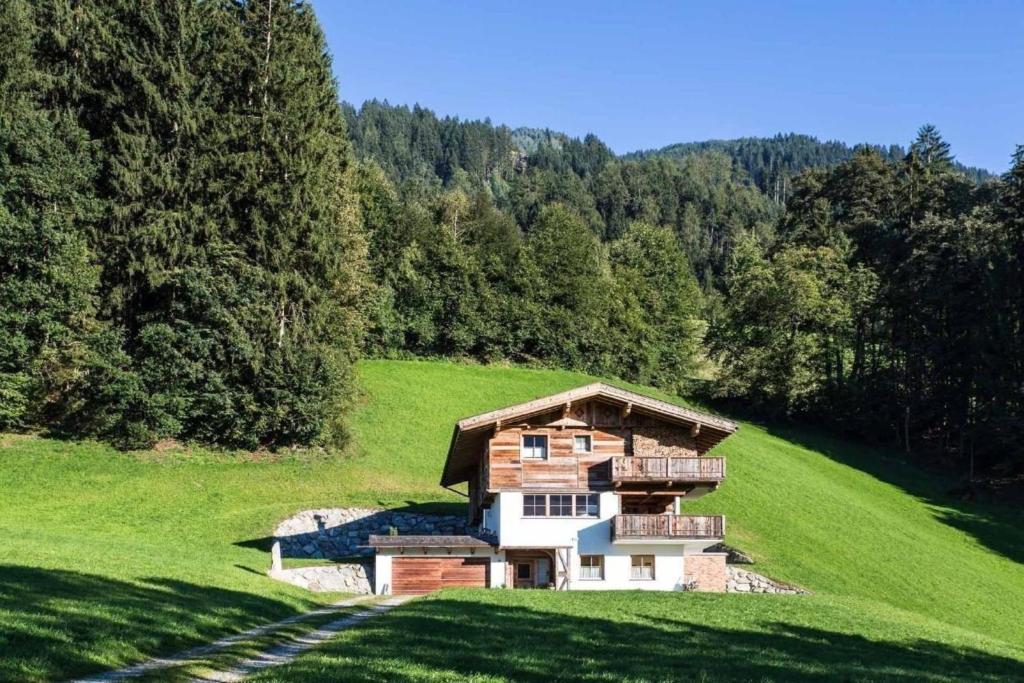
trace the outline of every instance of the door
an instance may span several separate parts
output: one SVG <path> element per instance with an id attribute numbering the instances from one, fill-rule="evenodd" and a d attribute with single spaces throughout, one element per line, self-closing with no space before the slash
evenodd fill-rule
<path id="1" fill-rule="evenodd" d="M 413 595 L 422 594 L 449 587 L 488 587 L 490 559 L 482 558 L 394 557 L 392 564 L 391 593 L 395 595 Z"/>
<path id="2" fill-rule="evenodd" d="M 542 587 L 546 587 L 551 584 L 550 571 L 550 561 L 545 558 L 538 558 L 537 563 L 537 576 L 536 585 Z"/>

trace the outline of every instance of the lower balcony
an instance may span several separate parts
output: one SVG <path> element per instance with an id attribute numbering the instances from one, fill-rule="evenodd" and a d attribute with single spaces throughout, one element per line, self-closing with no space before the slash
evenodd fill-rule
<path id="1" fill-rule="evenodd" d="M 720 541 L 724 539 L 725 527 L 725 517 L 720 515 L 631 514 L 621 514 L 614 516 L 611 526 L 611 542 L 677 541 L 694 540 Z"/>

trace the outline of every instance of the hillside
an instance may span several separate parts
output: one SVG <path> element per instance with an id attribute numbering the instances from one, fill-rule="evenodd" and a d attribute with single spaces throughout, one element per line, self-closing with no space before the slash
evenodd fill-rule
<path id="1" fill-rule="evenodd" d="M 945 482 L 878 453 L 812 432 L 743 423 L 739 432 L 715 451 L 729 459 L 729 479 L 721 490 L 687 507 L 728 515 L 728 542 L 754 555 L 759 571 L 809 587 L 816 595 L 791 599 L 745 596 L 587 596 L 495 591 L 449 593 L 413 603 L 351 633 L 279 675 L 295 679 L 340 678 L 464 679 L 480 672 L 483 681 L 568 676 L 566 654 L 557 650 L 568 638 L 579 645 L 574 676 L 591 681 L 627 673 L 630 662 L 638 680 L 666 678 L 690 656 L 710 679 L 819 677 L 836 668 L 851 678 L 995 679 L 1024 675 L 1024 640 L 1018 622 L 1024 607 L 1024 520 L 1018 510 L 956 503 L 944 495 Z M 345 454 L 252 454 L 175 449 L 121 454 L 101 445 L 12 436 L 0 440 L 0 530 L 6 542 L 0 584 L 0 680 L 48 680 L 108 668 L 290 614 L 323 599 L 265 579 L 267 535 L 277 520 L 298 509 L 330 505 L 459 505 L 461 499 L 436 486 L 452 424 L 459 417 L 572 387 L 593 378 L 568 372 L 427 362 L 370 361 L 359 364 L 362 399 L 351 420 L 351 444 Z M 464 624 L 507 616 L 521 625 L 521 636 L 497 658 L 483 655 L 485 631 L 468 634 Z M 662 661 L 656 666 L 612 646 L 646 622 L 640 637 Z M 546 632 L 547 615 L 557 615 L 558 631 Z M 453 655 L 456 641 L 476 645 Z"/>
<path id="2" fill-rule="evenodd" d="M 812 136 L 794 133 L 780 134 L 770 137 L 749 137 L 726 140 L 711 140 L 671 144 L 658 149 L 642 150 L 622 155 L 628 159 L 666 158 L 680 160 L 693 155 L 715 152 L 729 156 L 737 168 L 742 169 L 761 190 L 778 201 L 785 201 L 784 184 L 803 171 L 812 168 L 830 168 L 850 159 L 858 146 L 834 140 L 822 141 Z M 893 145 L 867 145 L 886 160 L 895 161 L 902 159 L 908 152 L 903 146 Z M 955 168 L 979 184 L 993 176 L 989 171 L 956 163 Z"/>

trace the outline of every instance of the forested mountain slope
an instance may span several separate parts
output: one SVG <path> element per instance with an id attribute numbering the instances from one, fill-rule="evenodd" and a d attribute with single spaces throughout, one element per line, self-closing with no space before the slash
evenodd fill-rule
<path id="1" fill-rule="evenodd" d="M 822 141 L 812 136 L 794 133 L 780 134 L 773 137 L 750 137 L 727 140 L 712 140 L 671 144 L 658 149 L 644 150 L 624 154 L 624 158 L 635 159 L 665 158 L 682 159 L 688 156 L 710 152 L 720 152 L 729 156 L 737 167 L 743 169 L 756 185 L 776 202 L 784 204 L 791 194 L 793 178 L 806 170 L 818 168 L 830 168 L 851 159 L 857 147 L 866 147 L 875 151 L 887 161 L 899 161 L 907 155 L 907 149 L 900 145 L 864 145 L 852 146 L 836 140 Z M 993 176 L 986 170 L 957 163 L 955 168 L 979 184 Z"/>

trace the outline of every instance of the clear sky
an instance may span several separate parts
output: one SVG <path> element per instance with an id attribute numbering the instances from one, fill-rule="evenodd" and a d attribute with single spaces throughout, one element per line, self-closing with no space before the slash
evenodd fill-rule
<path id="1" fill-rule="evenodd" d="M 332 52 L 343 99 L 356 104 L 375 97 L 396 104 L 420 104 L 440 113 L 519 126 L 547 127 L 577 136 L 593 132 L 618 152 L 658 147 L 676 142 L 797 132 L 853 143 L 907 144 L 924 122 L 938 125 L 960 162 L 1002 172 L 1016 144 L 1024 144 L 1024 0 L 942 2 L 722 1 L 678 2 L 575 0 L 538 2 L 469 0 L 313 0 Z"/>

